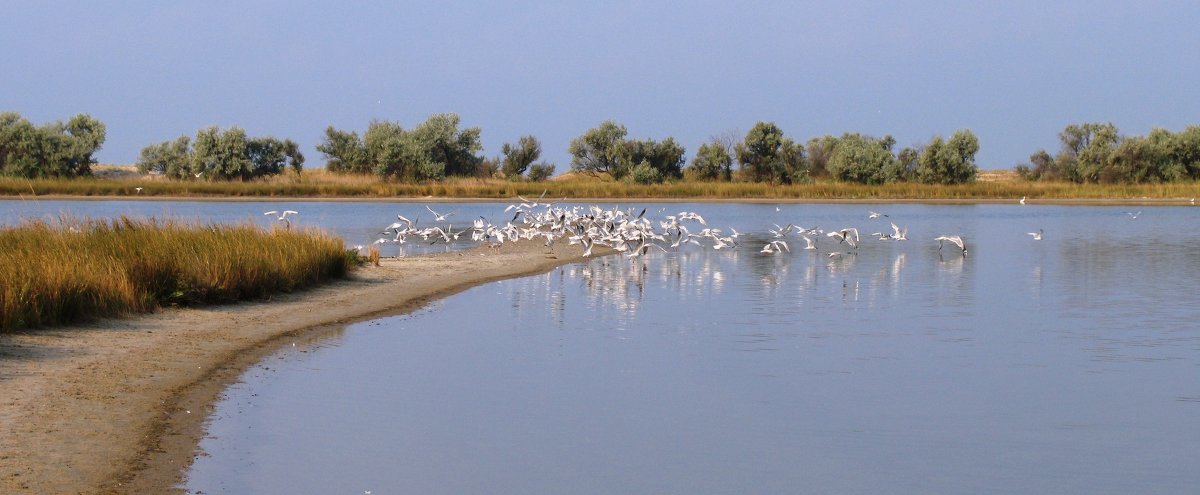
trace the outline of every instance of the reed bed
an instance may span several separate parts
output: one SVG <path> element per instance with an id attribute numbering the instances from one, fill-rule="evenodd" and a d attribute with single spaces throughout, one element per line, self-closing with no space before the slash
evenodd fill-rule
<path id="1" fill-rule="evenodd" d="M 33 220 L 17 226 L 0 229 L 0 332 L 66 324 L 95 318 L 153 311 L 161 306 L 221 303 L 264 297 L 344 276 L 357 261 L 357 256 L 345 250 L 342 239 L 314 230 L 265 229 L 251 225 L 208 225 L 123 217 L 111 220 L 61 220 L 55 224 Z"/>
<path id="2" fill-rule="evenodd" d="M 421 198 L 428 197 L 507 199 L 518 195 L 537 196 L 546 191 L 547 197 L 581 199 L 627 199 L 638 198 L 720 200 L 987 200 L 1019 199 L 1024 196 L 1033 199 L 1162 200 L 1190 199 L 1200 193 L 1200 183 L 1193 181 L 1153 184 L 1079 184 L 1064 182 L 1034 182 L 1015 179 L 984 181 L 959 185 L 936 185 L 913 183 L 873 185 L 827 181 L 790 185 L 738 182 L 708 182 L 682 181 L 651 185 L 633 184 L 583 177 L 537 182 L 518 182 L 493 179 L 453 178 L 429 183 L 399 183 L 383 181 L 373 176 L 347 176 L 318 171 L 306 171 L 302 178 L 291 175 L 250 182 L 171 181 L 130 178 L 37 179 L 0 178 L 0 196 L 63 195 L 71 196 L 194 197 L 392 198 L 397 197 Z"/>

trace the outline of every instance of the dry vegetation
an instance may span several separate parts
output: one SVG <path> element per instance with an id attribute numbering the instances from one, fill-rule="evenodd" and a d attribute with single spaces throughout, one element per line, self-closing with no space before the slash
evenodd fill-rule
<path id="1" fill-rule="evenodd" d="M 451 178 L 436 182 L 410 183 L 386 182 L 375 176 L 334 174 L 321 170 L 305 170 L 303 177 L 287 174 L 266 179 L 246 182 L 172 181 L 159 177 L 122 174 L 107 174 L 92 178 L 62 179 L 40 179 L 0 178 L 0 196 L 60 195 L 77 196 L 243 197 L 347 198 L 436 197 L 465 198 L 512 198 L 518 195 L 538 195 L 547 190 L 547 197 L 581 199 L 628 198 L 751 200 L 914 200 L 933 199 L 962 200 L 1045 199 L 1170 200 L 1191 199 L 1200 191 L 1200 183 L 1192 181 L 1134 184 L 1079 184 L 1068 182 L 1026 181 L 1007 171 L 981 173 L 976 183 L 945 185 L 898 182 L 876 185 L 820 180 L 808 184 L 776 185 L 766 183 L 681 181 L 647 185 L 618 182 L 595 177 L 571 175 L 544 182 L 510 181 L 497 179 Z"/>
<path id="2" fill-rule="evenodd" d="M 341 239 L 317 231 L 273 229 L 268 230 L 250 225 L 204 225 L 152 220 L 135 220 L 124 217 L 112 220 L 61 221 L 54 226 L 38 220 L 0 230 L 0 332 L 22 328 L 58 325 L 92 318 L 151 311 L 161 306 L 229 302 L 284 292 L 345 275 L 357 258 L 345 250 Z"/>

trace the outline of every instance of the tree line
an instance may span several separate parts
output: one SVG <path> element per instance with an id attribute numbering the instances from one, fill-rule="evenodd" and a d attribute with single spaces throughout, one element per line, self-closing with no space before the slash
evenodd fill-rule
<path id="1" fill-rule="evenodd" d="M 1146 136 L 1122 136 L 1113 123 L 1085 123 L 1068 125 L 1059 135 L 1061 147 L 1058 153 L 1052 157 L 1044 148 L 1031 155 L 1027 164 L 1021 164 L 1016 167 L 1018 174 L 1029 180 L 1064 180 L 1079 183 L 1163 182 L 1200 179 L 1200 126 L 1188 126 L 1181 132 L 1175 133 L 1156 127 Z"/>
<path id="2" fill-rule="evenodd" d="M 568 146 L 571 172 L 642 184 L 681 180 L 766 182 L 781 184 L 803 183 L 819 179 L 872 184 L 906 181 L 936 184 L 956 184 L 974 181 L 979 169 L 974 160 L 980 141 L 969 129 L 897 149 L 893 136 L 876 137 L 859 133 L 818 136 L 802 142 L 790 138 L 774 122 L 758 122 L 744 135 L 727 132 L 700 145 L 689 163 L 686 149 L 671 136 L 661 140 L 631 138 L 626 127 L 610 119 L 574 138 Z M 458 114 L 435 114 L 408 130 L 397 122 L 375 120 L 361 133 L 328 127 L 316 150 L 324 156 L 326 169 L 335 173 L 372 174 L 389 181 L 434 181 L 453 176 L 539 181 L 553 176 L 556 166 L 541 159 L 542 149 L 539 139 L 529 134 L 502 145 L 500 156 L 483 156 L 480 127 L 462 128 Z M 1156 128 L 1147 136 L 1123 136 L 1112 123 L 1069 124 L 1058 136 L 1062 147 L 1054 157 L 1042 149 L 1030 156 L 1030 163 L 1015 166 L 1019 176 L 1029 180 L 1063 180 L 1077 182 L 1160 182 L 1200 178 L 1200 126 L 1190 126 L 1178 133 Z M 300 175 L 306 158 L 293 140 L 250 136 L 241 127 L 199 129 L 193 138 L 186 135 L 141 149 L 137 169 L 181 180 L 247 180 L 281 174 L 289 169 Z M 12 112 L 0 114 L 0 175 L 28 177 L 73 177 L 90 175 L 93 155 L 105 141 L 105 125 L 87 114 L 38 126 Z"/>

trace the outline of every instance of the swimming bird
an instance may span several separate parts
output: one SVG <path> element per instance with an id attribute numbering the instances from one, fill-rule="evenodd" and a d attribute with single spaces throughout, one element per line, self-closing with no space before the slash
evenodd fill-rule
<path id="1" fill-rule="evenodd" d="M 946 241 L 950 242 L 954 244 L 961 249 L 964 256 L 967 252 L 967 248 L 961 236 L 955 235 L 944 235 L 933 239 L 939 241 L 939 250 L 941 250 L 943 246 L 943 242 Z"/>
<path id="2" fill-rule="evenodd" d="M 1042 240 L 1043 238 L 1043 229 L 1039 229 L 1039 231 L 1037 232 L 1031 232 L 1026 234 L 1032 236 L 1033 240 L 1038 241 Z"/>

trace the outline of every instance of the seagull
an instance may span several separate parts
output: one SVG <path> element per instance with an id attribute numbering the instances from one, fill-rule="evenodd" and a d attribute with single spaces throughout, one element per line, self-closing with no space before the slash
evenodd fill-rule
<path id="1" fill-rule="evenodd" d="M 1025 205 L 1026 203 L 1026 196 L 1023 196 L 1019 201 L 1019 202 L 1021 205 Z"/>
<path id="2" fill-rule="evenodd" d="M 873 219 L 881 217 L 888 217 L 888 215 L 886 214 L 881 214 L 877 212 L 873 211 L 869 211 L 868 213 L 869 213 L 868 219 Z"/>
<path id="3" fill-rule="evenodd" d="M 785 241 L 780 240 L 776 240 L 768 243 L 764 246 L 760 252 L 765 255 L 770 254 L 774 254 L 778 252 L 783 252 L 785 251 L 790 252 L 790 249 Z"/>
<path id="4" fill-rule="evenodd" d="M 432 213 L 435 217 L 434 222 L 441 222 L 446 221 L 447 217 L 451 216 L 454 214 L 453 212 L 445 214 L 440 214 L 433 210 L 426 204 L 426 209 Z"/>
<path id="5" fill-rule="evenodd" d="M 200 178 L 204 173 L 203 171 L 199 172 L 194 174 L 194 175 L 196 178 Z"/>
<path id="6" fill-rule="evenodd" d="M 264 212 L 264 215 L 271 216 L 278 215 L 277 221 L 285 222 L 288 229 L 290 229 L 290 220 L 287 218 L 292 215 L 298 215 L 298 212 L 293 210 L 286 210 L 282 212 L 282 213 L 276 210 L 272 210 L 270 211 Z"/>
<path id="7" fill-rule="evenodd" d="M 1031 232 L 1026 234 L 1032 236 L 1033 240 L 1038 241 L 1042 240 L 1043 238 L 1043 230 L 1045 229 L 1041 229 L 1040 228 L 1038 232 Z"/>
<path id="8" fill-rule="evenodd" d="M 893 222 L 891 222 L 890 225 L 894 232 L 891 238 L 892 240 L 901 241 L 907 240 L 906 236 L 907 234 L 907 228 L 902 229 Z"/>
<path id="9" fill-rule="evenodd" d="M 815 243 L 813 239 L 805 235 L 801 235 L 801 238 L 805 240 L 806 244 L 805 250 L 813 250 L 817 249 Z"/>
<path id="10" fill-rule="evenodd" d="M 135 187 L 136 192 L 139 194 L 142 192 L 143 188 L 144 187 Z"/>
<path id="11" fill-rule="evenodd" d="M 859 233 L 855 227 L 848 227 L 837 231 L 827 233 L 827 236 L 831 237 L 835 237 L 839 239 L 839 244 L 843 242 L 849 244 L 852 248 L 856 248 L 859 241 Z"/>
<path id="12" fill-rule="evenodd" d="M 1137 219 L 1138 217 L 1142 212 L 1140 209 L 1139 211 L 1135 212 L 1126 212 L 1131 218 L 1132 219 Z"/>
<path id="13" fill-rule="evenodd" d="M 941 250 L 943 246 L 943 242 L 946 241 L 953 243 L 961 249 L 964 257 L 967 251 L 966 245 L 961 237 L 957 235 L 944 235 L 933 239 L 939 241 L 939 250 Z"/>
<path id="14" fill-rule="evenodd" d="M 1191 206 L 1196 204 L 1196 198 L 1194 197 L 1192 197 L 1190 201 Z"/>

